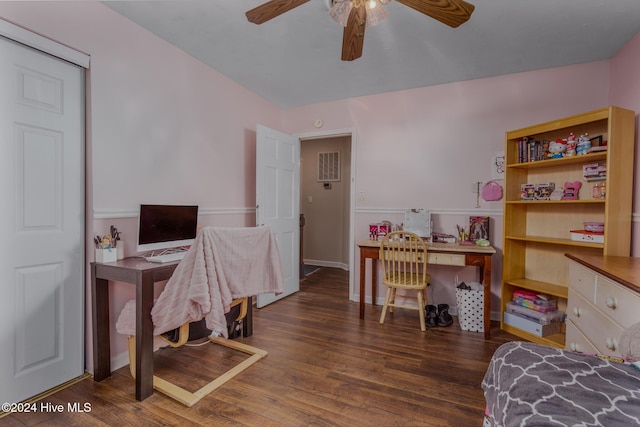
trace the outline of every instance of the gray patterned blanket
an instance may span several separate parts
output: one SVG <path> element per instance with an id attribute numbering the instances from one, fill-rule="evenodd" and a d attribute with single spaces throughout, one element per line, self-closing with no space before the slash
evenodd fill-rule
<path id="1" fill-rule="evenodd" d="M 640 371 L 630 365 L 606 360 L 596 356 L 571 352 L 526 342 L 511 342 L 501 346 L 494 354 L 482 383 L 491 425 L 503 427 L 520 426 L 602 426 L 611 427 L 640 425 Z"/>

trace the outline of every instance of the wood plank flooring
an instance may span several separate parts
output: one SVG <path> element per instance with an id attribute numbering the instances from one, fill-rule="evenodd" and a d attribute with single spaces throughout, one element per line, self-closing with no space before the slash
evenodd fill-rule
<path id="1" fill-rule="evenodd" d="M 106 426 L 207 425 L 230 426 L 481 426 L 485 401 L 480 384 L 491 356 L 498 346 L 517 337 L 500 331 L 496 322 L 492 327 L 492 339 L 485 341 L 481 333 L 460 331 L 457 322 L 451 326 L 420 331 L 417 311 L 397 309 L 382 325 L 378 323 L 381 307 L 366 306 L 366 319 L 359 320 L 357 303 L 348 301 L 348 272 L 339 269 L 321 268 L 301 282 L 300 292 L 254 312 L 254 335 L 239 340 L 268 351 L 269 355 L 203 399 L 192 408 L 188 408 L 157 392 L 141 403 L 134 399 L 134 384 L 127 367 L 117 370 L 110 378 L 99 383 L 87 378 L 36 403 L 39 412 L 8 415 L 0 419 L 0 425 L 15 426 L 59 425 Z M 248 356 L 217 345 L 207 345 L 157 351 L 154 359 L 156 374 L 193 392 Z M 69 412 L 68 405 L 90 403 L 90 411 L 79 413 Z M 41 410 L 42 404 L 63 405 L 63 413 L 46 413 Z"/>

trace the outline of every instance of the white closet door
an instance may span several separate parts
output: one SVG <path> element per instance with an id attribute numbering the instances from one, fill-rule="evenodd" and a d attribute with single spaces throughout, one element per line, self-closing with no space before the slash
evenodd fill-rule
<path id="1" fill-rule="evenodd" d="M 84 368 L 84 86 L 84 69 L 1 37 L 0 38 L 0 188 L 0 292 L 3 304 L 0 313 L 0 402 L 19 402 L 83 374 Z"/>

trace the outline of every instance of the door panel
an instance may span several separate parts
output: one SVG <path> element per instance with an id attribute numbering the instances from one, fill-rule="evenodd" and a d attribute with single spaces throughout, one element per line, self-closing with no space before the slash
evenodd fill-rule
<path id="1" fill-rule="evenodd" d="M 16 319 L 15 354 L 16 376 L 20 376 L 53 362 L 59 361 L 63 356 L 59 338 L 61 334 L 59 319 L 63 316 L 61 299 L 62 267 L 60 263 L 44 265 L 16 269 Z"/>
<path id="2" fill-rule="evenodd" d="M 63 166 L 62 161 L 62 141 L 64 134 L 59 132 L 22 125 L 15 125 L 17 159 L 15 164 L 16 172 L 16 183 L 17 203 L 16 208 L 17 230 L 21 232 L 50 230 L 61 231 L 62 185 Z"/>
<path id="3" fill-rule="evenodd" d="M 299 291 L 299 237 L 300 140 L 291 136 L 259 125 L 257 129 L 256 148 L 256 224 L 263 224 L 272 227 L 277 240 L 282 262 L 284 281 L 284 292 L 277 296 L 273 294 L 258 295 L 257 300 L 257 308 L 261 307 L 293 293 Z"/>

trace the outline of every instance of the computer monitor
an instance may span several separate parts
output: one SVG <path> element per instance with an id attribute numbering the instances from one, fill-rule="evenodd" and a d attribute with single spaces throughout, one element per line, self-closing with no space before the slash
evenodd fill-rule
<path id="1" fill-rule="evenodd" d="M 198 206 L 184 205 L 161 205 L 141 204 L 139 212 L 138 225 L 137 252 L 143 252 L 187 246 L 193 244 L 197 233 Z"/>

